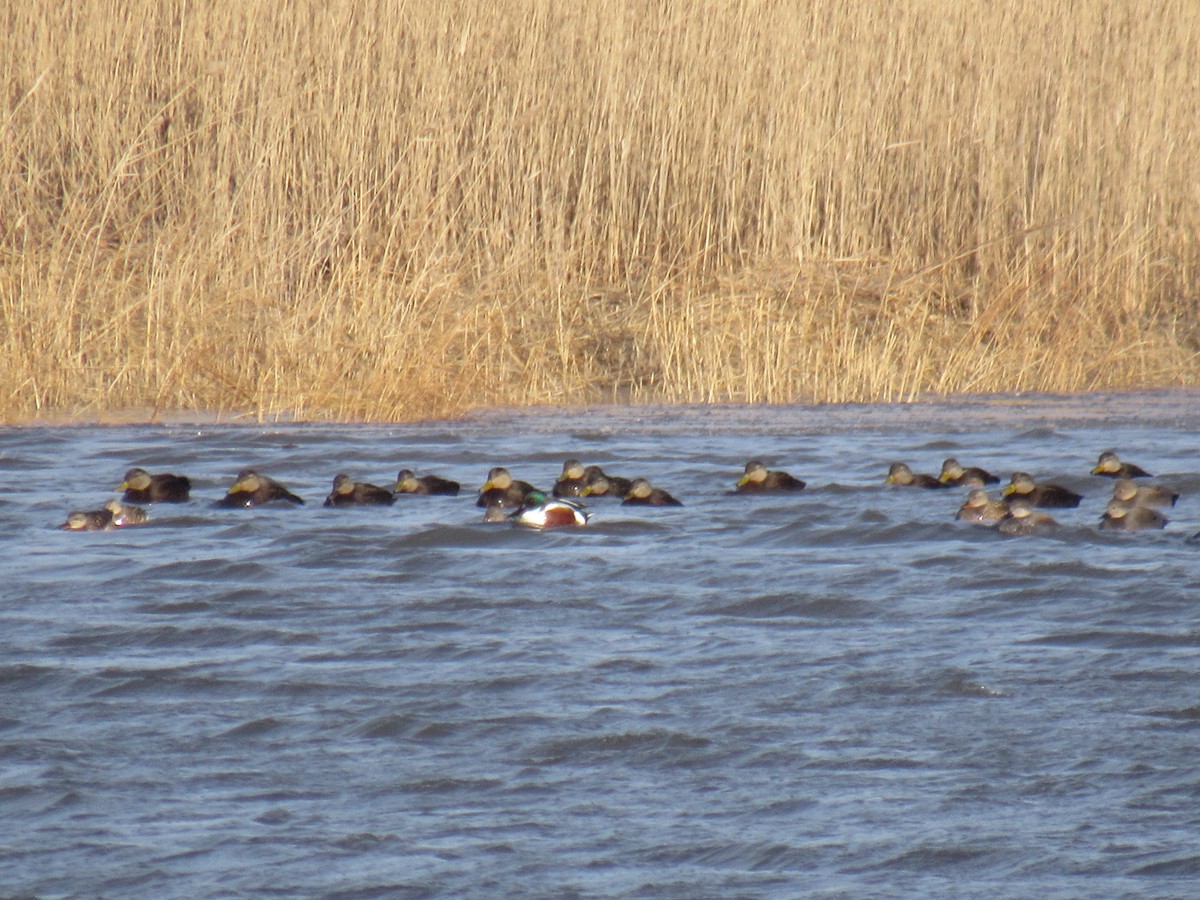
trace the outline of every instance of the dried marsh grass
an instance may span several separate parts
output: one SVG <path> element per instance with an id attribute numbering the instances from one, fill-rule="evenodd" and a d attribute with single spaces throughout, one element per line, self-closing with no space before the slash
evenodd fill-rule
<path id="1" fill-rule="evenodd" d="M 448 415 L 475 405 L 615 401 L 751 401 L 907 399 L 927 392 L 1088 389 L 1195 383 L 1200 372 L 1200 89 L 1200 7 L 1189 0 L 1033 2 L 699 3 L 548 4 L 531 0 L 200 4 L 82 0 L 68 4 L 10 4 L 0 16 L 0 79 L 0 418 L 131 409 L 243 412 L 255 415 L 387 419 Z"/>

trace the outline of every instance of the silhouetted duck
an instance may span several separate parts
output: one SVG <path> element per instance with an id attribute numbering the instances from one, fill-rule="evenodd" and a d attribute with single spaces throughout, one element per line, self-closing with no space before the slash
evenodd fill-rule
<path id="1" fill-rule="evenodd" d="M 1113 498 L 1108 503 L 1100 522 L 1100 529 L 1107 530 L 1133 531 L 1163 529 L 1168 521 L 1162 514 L 1152 508 Z"/>
<path id="2" fill-rule="evenodd" d="M 956 514 L 956 519 L 970 522 L 990 524 L 998 522 L 1006 517 L 1009 513 L 1009 506 L 1007 502 L 990 498 L 986 491 L 979 487 L 970 491 L 966 500 Z"/>
<path id="3" fill-rule="evenodd" d="M 1132 479 L 1120 478 L 1114 484 L 1113 498 L 1139 506 L 1153 508 L 1164 508 L 1174 506 L 1180 495 L 1162 486 L 1154 485 L 1138 486 Z"/>
<path id="4" fill-rule="evenodd" d="M 304 500 L 292 493 L 281 483 L 252 469 L 244 469 L 238 475 L 236 480 L 222 499 L 215 504 L 220 507 L 237 508 L 256 506 L 279 500 L 295 504 L 304 504 Z"/>
<path id="5" fill-rule="evenodd" d="M 648 480 L 644 478 L 634 478 L 626 497 L 622 500 L 622 505 L 682 506 L 683 504 L 666 491 L 658 488 L 653 488 Z"/>
<path id="6" fill-rule="evenodd" d="M 982 488 L 989 484 L 999 483 L 999 478 L 978 467 L 964 467 L 954 458 L 947 458 L 943 463 L 939 478 L 941 482 L 954 486 L 964 486 Z"/>
<path id="7" fill-rule="evenodd" d="M 412 470 L 404 469 L 399 472 L 394 490 L 396 494 L 437 495 L 456 496 L 459 492 L 461 487 L 459 482 L 432 475 L 416 476 Z"/>
<path id="8" fill-rule="evenodd" d="M 515 509 L 522 505 L 526 496 L 536 489 L 529 483 L 514 479 L 504 467 L 494 467 L 489 472 L 487 480 L 480 490 L 476 505 L 480 507 L 498 506 L 505 509 Z"/>
<path id="9" fill-rule="evenodd" d="M 520 508 L 508 517 L 517 525 L 539 528 L 570 526 L 581 526 L 586 524 L 590 516 L 578 503 L 560 498 L 548 498 L 544 492 L 535 490 L 527 494 Z"/>
<path id="10" fill-rule="evenodd" d="M 552 492 L 555 497 L 573 497 L 580 496 L 587 483 L 587 477 L 586 470 L 577 459 L 567 459 L 563 465 L 562 472 L 553 487 Z"/>
<path id="11" fill-rule="evenodd" d="M 68 516 L 65 522 L 60 526 L 63 530 L 92 531 L 112 530 L 116 527 L 113 523 L 113 513 L 108 508 L 96 510 L 82 511 L 72 511 Z"/>
<path id="12" fill-rule="evenodd" d="M 1149 473 L 1138 466 L 1131 463 L 1122 462 L 1114 451 L 1109 450 L 1101 453 L 1095 466 L 1092 470 L 1092 474 L 1115 478 L 1127 478 L 1152 477 Z"/>
<path id="13" fill-rule="evenodd" d="M 768 470 L 761 461 L 751 460 L 744 466 L 744 473 L 736 483 L 735 493 L 795 492 L 805 488 L 806 483 L 781 470 Z"/>
<path id="14" fill-rule="evenodd" d="M 112 526 L 117 527 L 135 526 L 145 524 L 149 518 L 147 512 L 144 508 L 115 500 L 111 500 L 106 503 L 105 508 L 112 516 Z"/>
<path id="15" fill-rule="evenodd" d="M 1037 484 L 1029 473 L 1017 472 L 1011 476 L 1010 482 L 1003 490 L 1004 496 L 1024 498 L 1033 506 L 1059 508 L 1077 507 L 1084 497 L 1062 486 L 1051 484 Z"/>
<path id="16" fill-rule="evenodd" d="M 598 465 L 590 465 L 585 470 L 585 485 L 579 496 L 597 496 L 610 497 L 621 500 L 627 495 L 632 485 L 632 480 L 607 474 Z"/>
<path id="17" fill-rule="evenodd" d="M 1058 522 L 1048 515 L 1033 508 L 1028 501 L 1022 498 L 1017 498 L 1009 501 L 1009 515 L 999 523 L 998 529 L 1001 533 L 1009 535 L 1028 535 L 1050 530 L 1058 526 Z"/>
<path id="18" fill-rule="evenodd" d="M 365 505 L 391 505 L 395 499 L 392 492 L 370 483 L 358 483 L 345 474 L 339 473 L 333 480 L 333 489 L 324 502 L 324 507 L 331 507 Z"/>
<path id="19" fill-rule="evenodd" d="M 131 468 L 125 474 L 122 483 L 117 486 L 116 490 L 125 491 L 122 500 L 129 503 L 176 502 L 185 502 L 189 500 L 190 481 L 187 477 L 166 473 L 152 475 L 141 468 Z"/>
<path id="20" fill-rule="evenodd" d="M 951 486 L 930 475 L 926 474 L 914 474 L 908 465 L 902 462 L 895 462 L 890 465 L 888 474 L 885 483 L 906 486 L 912 486 L 924 488 L 946 488 Z"/>

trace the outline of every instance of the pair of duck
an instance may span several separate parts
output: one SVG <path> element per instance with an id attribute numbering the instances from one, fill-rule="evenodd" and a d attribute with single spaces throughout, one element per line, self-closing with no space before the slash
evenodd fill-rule
<path id="1" fill-rule="evenodd" d="M 110 499 L 101 510 L 79 510 L 71 512 L 61 527 L 63 530 L 82 531 L 108 531 L 123 527 L 140 525 L 148 521 L 148 514 L 144 508 Z"/>
<path id="2" fill-rule="evenodd" d="M 122 500 L 127 503 L 186 503 L 190 498 L 191 481 L 188 477 L 167 473 L 151 474 L 140 468 L 130 468 L 116 489 L 124 492 Z M 303 499 L 290 492 L 280 483 L 251 469 L 244 469 L 238 474 L 237 478 L 226 494 L 216 505 L 224 507 L 246 507 L 276 500 L 284 500 L 296 504 L 304 504 Z"/>

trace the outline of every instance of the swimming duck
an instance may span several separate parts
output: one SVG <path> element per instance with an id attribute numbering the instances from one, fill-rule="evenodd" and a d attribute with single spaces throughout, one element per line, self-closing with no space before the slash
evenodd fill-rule
<path id="1" fill-rule="evenodd" d="M 439 495 L 456 496 L 460 490 L 460 483 L 433 475 L 416 476 L 412 470 L 404 469 L 399 472 L 394 490 L 396 494 Z"/>
<path id="2" fill-rule="evenodd" d="M 535 490 L 527 494 L 520 508 L 508 516 L 514 524 L 537 528 L 568 526 L 582 526 L 588 522 L 590 515 L 577 503 L 559 498 L 548 498 L 544 492 Z"/>
<path id="3" fill-rule="evenodd" d="M 632 484 L 632 480 L 617 476 L 609 475 L 602 470 L 600 466 L 592 465 L 585 468 L 585 485 L 579 496 L 604 496 L 622 499 L 627 495 Z"/>
<path id="4" fill-rule="evenodd" d="M 1101 517 L 1100 528 L 1106 530 L 1138 531 L 1164 528 L 1168 521 L 1161 513 L 1154 509 L 1114 498 L 1108 502 L 1105 512 Z"/>
<path id="5" fill-rule="evenodd" d="M 552 492 L 554 497 L 569 497 L 580 496 L 583 489 L 587 483 L 587 471 L 577 459 L 567 459 L 563 465 L 562 472 L 553 487 Z"/>
<path id="6" fill-rule="evenodd" d="M 114 527 L 134 526 L 144 524 L 148 521 L 148 514 L 144 508 L 115 500 L 109 500 L 104 507 L 111 515 L 111 522 Z"/>
<path id="7" fill-rule="evenodd" d="M 324 502 L 324 507 L 332 507 L 362 505 L 391 505 L 395 499 L 392 492 L 370 483 L 357 483 L 347 475 L 339 473 L 333 480 L 333 489 Z"/>
<path id="8" fill-rule="evenodd" d="M 65 522 L 60 527 L 64 530 L 89 531 L 97 531 L 112 530 L 116 527 L 113 523 L 113 513 L 108 508 L 96 510 L 84 511 L 72 511 L 68 516 Z"/>
<path id="9" fill-rule="evenodd" d="M 1028 501 L 1022 498 L 1017 498 L 1009 501 L 1009 515 L 999 523 L 998 530 L 1002 533 L 1008 535 L 1028 535 L 1050 530 L 1058 525 L 1057 521 L 1047 514 L 1034 509 Z"/>
<path id="10" fill-rule="evenodd" d="M 1164 508 L 1174 506 L 1180 495 L 1164 487 L 1157 485 L 1138 486 L 1133 480 L 1125 478 L 1118 478 L 1114 484 L 1113 498 L 1126 502 L 1130 502 L 1138 506 L 1153 508 Z"/>
<path id="11" fill-rule="evenodd" d="M 243 469 L 238 475 L 236 480 L 222 499 L 215 504 L 220 507 L 235 508 L 250 507 L 281 500 L 294 504 L 304 504 L 304 500 L 292 493 L 281 483 L 252 469 Z"/>
<path id="12" fill-rule="evenodd" d="M 954 486 L 966 486 L 978 488 L 982 488 L 989 484 L 999 483 L 999 478 L 978 467 L 964 467 L 954 458 L 947 458 L 943 463 L 939 478 L 941 482 Z"/>
<path id="13" fill-rule="evenodd" d="M 914 474 L 908 465 L 902 462 L 895 462 L 890 465 L 888 474 L 885 483 L 906 486 L 912 486 L 924 488 L 946 488 L 951 486 L 930 475 L 924 474 Z"/>
<path id="14" fill-rule="evenodd" d="M 185 476 L 163 473 L 153 475 L 140 468 L 131 468 L 125 474 L 122 482 L 114 490 L 125 491 L 122 500 L 129 503 L 172 502 L 185 502 L 189 500 L 190 480 Z"/>
<path id="15" fill-rule="evenodd" d="M 1008 502 L 1001 500 L 994 500 L 990 498 L 986 491 L 978 487 L 970 491 L 966 500 L 957 512 L 955 519 L 978 523 L 991 524 L 998 522 L 1006 517 L 1010 511 Z"/>
<path id="16" fill-rule="evenodd" d="M 680 506 L 684 505 L 666 491 L 658 488 L 653 488 L 648 480 L 644 478 L 634 478 L 627 494 L 623 500 L 622 505 Z"/>
<path id="17" fill-rule="evenodd" d="M 480 490 L 476 505 L 480 507 L 498 506 L 509 509 L 519 508 L 528 494 L 536 489 L 529 483 L 514 479 L 504 467 L 494 467 L 489 471 L 487 480 Z"/>
<path id="18" fill-rule="evenodd" d="M 1127 478 L 1152 477 L 1149 473 L 1138 466 L 1131 463 L 1122 462 L 1114 451 L 1109 450 L 1101 453 L 1095 466 L 1092 470 L 1092 474 L 1115 478 Z"/>
<path id="19" fill-rule="evenodd" d="M 1029 473 L 1017 472 L 1011 476 L 1010 483 L 1002 490 L 1005 496 L 1015 496 L 1025 499 L 1033 506 L 1057 508 L 1077 507 L 1084 497 L 1062 486 L 1051 484 L 1037 484 Z"/>
<path id="20" fill-rule="evenodd" d="M 737 481 L 734 493 L 794 492 L 804 489 L 806 483 L 781 470 L 768 470 L 763 463 L 757 460 L 752 460 L 745 464 L 743 476 Z"/>

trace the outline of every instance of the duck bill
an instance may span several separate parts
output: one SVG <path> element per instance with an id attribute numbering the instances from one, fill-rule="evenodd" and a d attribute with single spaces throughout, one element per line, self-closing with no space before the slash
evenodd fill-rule
<path id="1" fill-rule="evenodd" d="M 739 478 L 736 484 L 737 487 L 742 487 L 750 483 L 751 479 L 748 475 L 744 475 Z"/>

